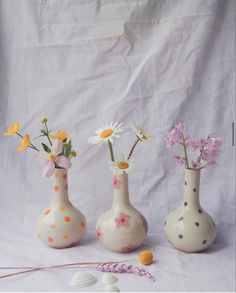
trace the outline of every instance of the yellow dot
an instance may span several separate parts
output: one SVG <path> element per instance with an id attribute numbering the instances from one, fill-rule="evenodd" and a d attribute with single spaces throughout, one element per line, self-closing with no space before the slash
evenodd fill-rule
<path id="1" fill-rule="evenodd" d="M 121 169 L 127 169 L 129 166 L 130 165 L 126 162 L 119 162 L 118 164 L 118 168 Z"/>
<path id="2" fill-rule="evenodd" d="M 65 211 L 65 207 L 63 206 L 61 206 L 60 209 L 60 211 Z"/>
<path id="3" fill-rule="evenodd" d="M 113 131 L 112 129 L 106 129 L 100 133 L 100 137 L 102 138 L 106 138 L 112 135 Z"/>

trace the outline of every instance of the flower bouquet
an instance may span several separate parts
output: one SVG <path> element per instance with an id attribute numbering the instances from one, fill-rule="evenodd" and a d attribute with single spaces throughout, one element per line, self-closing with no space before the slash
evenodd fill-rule
<path id="1" fill-rule="evenodd" d="M 143 215 L 133 207 L 129 200 L 128 181 L 128 173 L 133 170 L 134 166 L 132 156 L 137 145 L 141 142 L 147 142 L 151 137 L 151 135 L 141 127 L 132 127 L 135 134 L 135 141 L 127 157 L 123 155 L 119 158 L 115 157 L 113 148 L 114 140 L 120 136 L 120 133 L 124 131 L 124 129 L 121 124 L 111 122 L 98 129 L 95 136 L 89 138 L 89 144 L 108 144 L 110 155 L 110 167 L 113 173 L 113 186 L 114 192 L 112 207 L 98 219 L 96 226 L 96 234 L 98 239 L 102 241 L 103 245 L 110 250 L 118 252 L 128 252 L 133 250 L 140 246 L 145 239 L 148 229 L 147 221 Z"/>
<path id="2" fill-rule="evenodd" d="M 195 252 L 203 250 L 210 246 L 214 241 L 216 234 L 215 224 L 211 217 L 204 211 L 200 204 L 199 199 L 200 171 L 201 170 L 216 163 L 216 159 L 220 152 L 223 139 L 215 137 L 214 134 L 209 134 L 198 139 L 193 138 L 185 134 L 186 126 L 183 122 L 178 122 L 168 134 L 166 138 L 166 146 L 171 151 L 174 145 L 178 145 L 182 147 L 183 151 L 183 155 L 174 155 L 173 160 L 179 165 L 183 165 L 185 168 L 184 193 L 184 197 L 180 207 L 168 215 L 164 224 L 164 232 L 167 238 L 171 243 L 176 248 L 186 252 Z M 193 159 L 194 152 L 198 152 L 197 156 Z"/>
<path id="3" fill-rule="evenodd" d="M 72 246 L 78 242 L 86 228 L 86 220 L 82 213 L 71 204 L 68 194 L 67 171 L 71 166 L 71 159 L 76 156 L 76 152 L 72 148 L 72 143 L 67 132 L 63 130 L 56 133 L 53 133 L 48 129 L 47 118 L 43 117 L 41 121 L 44 128 L 40 130 L 40 134 L 32 140 L 31 139 L 29 134 L 23 135 L 20 132 L 20 125 L 18 122 L 8 128 L 4 134 L 4 135 L 9 136 L 18 135 L 21 139 L 21 144 L 17 147 L 17 151 L 20 152 L 29 148 L 36 151 L 36 156 L 43 165 L 43 174 L 45 177 L 49 177 L 53 175 L 54 180 L 53 189 L 53 196 L 51 204 L 40 216 L 37 223 L 37 234 L 40 239 L 50 247 L 61 248 Z M 35 145 L 34 141 L 42 138 L 45 142 L 41 142 L 41 148 Z M 45 141 L 46 138 L 47 144 Z"/>

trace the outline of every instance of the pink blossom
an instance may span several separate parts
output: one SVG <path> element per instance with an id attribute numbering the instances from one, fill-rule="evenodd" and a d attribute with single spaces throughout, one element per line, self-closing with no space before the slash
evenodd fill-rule
<path id="1" fill-rule="evenodd" d="M 118 228 L 123 227 L 128 227 L 130 223 L 130 218 L 132 218 L 128 215 L 123 213 L 119 213 L 121 214 L 115 219 L 116 224 Z"/>
<path id="2" fill-rule="evenodd" d="M 119 180 L 118 179 L 116 175 L 114 175 L 113 180 L 113 184 L 115 189 L 119 189 L 121 185 L 121 181 Z"/>
<path id="3" fill-rule="evenodd" d="M 63 149 L 63 142 L 59 140 L 55 140 L 55 141 L 52 146 L 52 149 L 50 153 L 43 151 L 38 152 L 37 157 L 43 164 L 44 166 L 43 171 L 43 175 L 46 177 L 50 177 L 53 173 L 56 167 L 57 166 L 65 169 L 69 169 L 71 166 L 71 161 L 66 157 L 62 155 L 59 155 L 62 153 Z"/>
<path id="4" fill-rule="evenodd" d="M 130 244 L 125 247 L 122 247 L 121 250 L 121 252 L 126 253 L 124 252 L 129 252 L 137 248 L 137 245 Z"/>
<path id="5" fill-rule="evenodd" d="M 176 155 L 172 157 L 175 162 L 179 165 L 183 165 L 185 163 L 185 159 L 179 156 Z"/>
<path id="6" fill-rule="evenodd" d="M 187 144 L 188 146 L 194 150 L 200 149 L 201 145 L 198 140 L 196 140 L 190 137 L 189 139 L 188 137 Z"/>
<path id="7" fill-rule="evenodd" d="M 175 124 L 174 128 L 178 130 L 178 131 L 183 133 L 185 131 L 186 127 L 185 123 L 183 122 L 179 122 Z"/>

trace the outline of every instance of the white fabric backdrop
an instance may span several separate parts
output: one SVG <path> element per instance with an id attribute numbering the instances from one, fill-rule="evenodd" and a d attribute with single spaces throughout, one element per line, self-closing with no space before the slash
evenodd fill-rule
<path id="1" fill-rule="evenodd" d="M 150 230 L 146 244 L 140 249 L 149 248 L 157 254 L 158 263 L 148 268 L 156 277 L 157 281 L 154 285 L 139 277 L 122 275 L 118 286 L 125 291 L 235 291 L 235 227 L 234 152 L 231 127 L 234 116 L 234 90 L 235 59 L 234 55 L 235 1 L 197 0 L 162 1 L 134 0 L 127 1 L 63 0 L 1 0 L 0 5 L 0 68 L 1 72 L 0 91 L 0 104 L 1 134 L 10 123 L 20 120 L 24 132 L 35 133 L 40 129 L 40 118 L 42 114 L 47 116 L 52 129 L 67 129 L 70 133 L 79 155 L 69 173 L 70 200 L 86 215 L 88 222 L 88 232 L 79 246 L 65 250 L 53 250 L 46 247 L 35 238 L 34 225 L 39 214 L 47 205 L 51 197 L 52 179 L 41 178 L 41 166 L 34 160 L 32 152 L 16 153 L 15 149 L 19 142 L 16 138 L 0 137 L 1 164 L 0 175 L 0 265 L 45 265 L 83 260 L 93 260 L 122 259 L 122 255 L 108 252 L 95 240 L 94 229 L 96 220 L 110 204 L 112 199 L 112 187 L 111 176 L 108 166 L 108 148 L 88 146 L 87 140 L 100 125 L 111 120 L 144 124 L 156 137 L 152 144 L 139 146 L 135 153 L 137 168 L 130 176 L 130 194 L 132 202 L 148 219 Z M 202 205 L 212 216 L 217 224 L 218 234 L 214 245 L 207 252 L 196 254 L 187 254 L 174 250 L 163 237 L 162 226 L 165 216 L 180 203 L 183 191 L 183 170 L 173 163 L 165 147 L 164 137 L 174 122 L 185 121 L 191 134 L 197 136 L 213 131 L 224 138 L 223 150 L 217 166 L 202 171 L 201 192 Z M 69 281 L 74 271 L 40 272 L 0 281 L 0 290 L 11 291 L 70 291 Z M 116 153 L 129 150 L 132 142 L 131 133 L 126 133 L 115 145 Z M 100 283 L 88 290 L 102 290 Z M 127 257 L 138 256 L 136 251 Z M 100 277 L 101 273 L 90 271 Z"/>

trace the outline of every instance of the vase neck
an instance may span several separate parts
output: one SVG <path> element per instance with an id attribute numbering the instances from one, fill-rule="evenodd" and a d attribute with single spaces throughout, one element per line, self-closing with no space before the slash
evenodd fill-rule
<path id="1" fill-rule="evenodd" d="M 118 176 L 113 174 L 113 186 L 114 190 L 113 195 L 114 193 L 113 199 L 112 207 L 113 205 L 113 207 L 119 205 L 119 206 L 124 205 L 128 205 L 130 204 L 129 200 L 128 181 L 128 175 L 125 173 L 121 174 L 123 175 Z"/>
<path id="2" fill-rule="evenodd" d="M 184 205 L 186 206 L 199 208 L 200 204 L 199 203 L 199 198 L 200 174 L 200 170 L 195 170 L 185 169 L 185 178 L 184 187 L 185 185 L 184 192 Z"/>
<path id="3" fill-rule="evenodd" d="M 53 197 L 52 204 L 56 205 L 60 205 L 65 204 L 65 205 L 70 204 L 68 193 L 67 173 L 67 171 L 66 169 L 62 169 L 56 168 L 53 175 L 54 180 L 53 185 Z"/>

